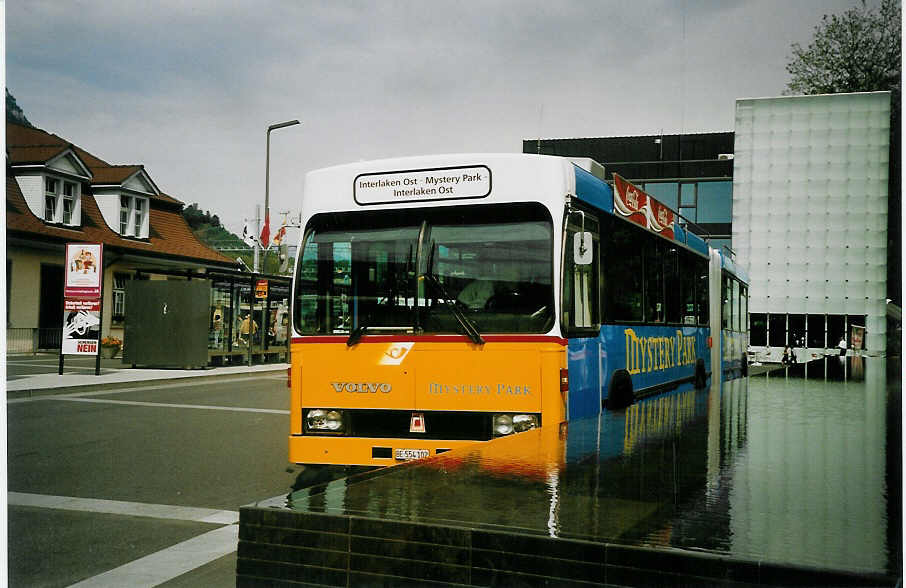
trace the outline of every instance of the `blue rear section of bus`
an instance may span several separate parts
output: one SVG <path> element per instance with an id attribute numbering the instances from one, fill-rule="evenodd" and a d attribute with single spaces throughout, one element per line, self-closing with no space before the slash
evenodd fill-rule
<path id="1" fill-rule="evenodd" d="M 569 420 L 598 416 L 608 398 L 613 374 L 620 369 L 630 373 L 635 398 L 668 390 L 694 379 L 696 359 L 703 359 L 706 374 L 711 372 L 710 351 L 708 345 L 709 327 L 674 325 L 669 326 L 604 324 L 597 337 L 568 339 L 569 396 L 568 400 Z M 576 197 L 605 213 L 614 214 L 612 187 L 582 168 L 575 166 Z M 704 240 L 676 224 L 674 228 L 674 240 L 705 257 L 709 256 L 709 248 Z"/>
<path id="2" fill-rule="evenodd" d="M 629 371 L 635 398 L 657 393 L 694 379 L 696 360 L 703 359 L 706 374 L 711 372 L 710 352 L 708 346 L 709 329 L 705 327 L 674 325 L 668 326 L 624 325 L 603 324 L 597 338 L 573 338 L 568 340 L 569 393 L 568 398 L 569 420 L 597 416 L 608 398 L 613 374 L 619 370 Z"/>

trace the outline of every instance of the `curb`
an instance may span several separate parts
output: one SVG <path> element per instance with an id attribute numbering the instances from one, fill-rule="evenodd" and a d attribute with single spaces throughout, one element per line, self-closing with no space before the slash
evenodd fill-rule
<path id="1" fill-rule="evenodd" d="M 16 390 L 7 390 L 7 400 L 49 396 L 92 391 L 109 391 L 130 388 L 143 388 L 180 382 L 193 383 L 197 382 L 202 383 L 225 378 L 243 379 L 269 375 L 277 373 L 286 374 L 286 365 L 280 365 L 269 369 L 265 368 L 251 371 L 239 371 L 231 373 L 209 374 L 200 375 L 190 374 L 168 376 L 159 378 L 127 381 L 103 382 L 89 382 L 77 384 L 48 387 L 42 387 L 34 386 Z M 6 382 L 8 387 L 10 382 Z"/>

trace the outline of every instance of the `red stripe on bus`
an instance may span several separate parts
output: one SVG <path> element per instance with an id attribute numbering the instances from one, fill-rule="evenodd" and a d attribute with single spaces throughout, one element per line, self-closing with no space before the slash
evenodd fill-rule
<path id="1" fill-rule="evenodd" d="M 414 335 L 410 336 L 396 335 L 364 335 L 360 343 L 416 342 L 472 342 L 466 335 Z M 528 335 L 481 335 L 486 342 L 523 342 L 527 343 L 550 342 L 565 346 L 568 340 L 560 337 L 540 335 L 536 336 Z M 318 336 L 292 337 L 292 344 L 333 343 L 346 342 L 348 335 L 334 336 L 325 335 Z"/>

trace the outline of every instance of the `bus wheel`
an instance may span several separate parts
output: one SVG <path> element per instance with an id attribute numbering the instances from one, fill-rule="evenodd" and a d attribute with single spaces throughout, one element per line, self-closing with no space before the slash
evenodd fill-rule
<path id="1" fill-rule="evenodd" d="M 607 402 L 607 409 L 614 410 L 624 408 L 632 404 L 634 399 L 633 385 L 629 373 L 625 370 L 618 370 L 612 375 Z"/>
<path id="2" fill-rule="evenodd" d="M 699 357 L 696 362 L 694 381 L 694 385 L 696 389 L 700 389 L 706 386 L 707 379 L 707 375 L 705 369 L 704 360 Z"/>
<path id="3" fill-rule="evenodd" d="M 744 353 L 741 359 L 741 375 L 744 377 L 748 376 L 748 366 L 747 355 L 745 354 Z"/>

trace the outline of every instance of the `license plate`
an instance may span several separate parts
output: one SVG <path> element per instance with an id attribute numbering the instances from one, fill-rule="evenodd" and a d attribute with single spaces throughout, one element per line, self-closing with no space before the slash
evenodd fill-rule
<path id="1" fill-rule="evenodd" d="M 420 459 L 429 456 L 429 450 L 425 449 L 395 449 L 395 459 L 404 461 Z"/>

